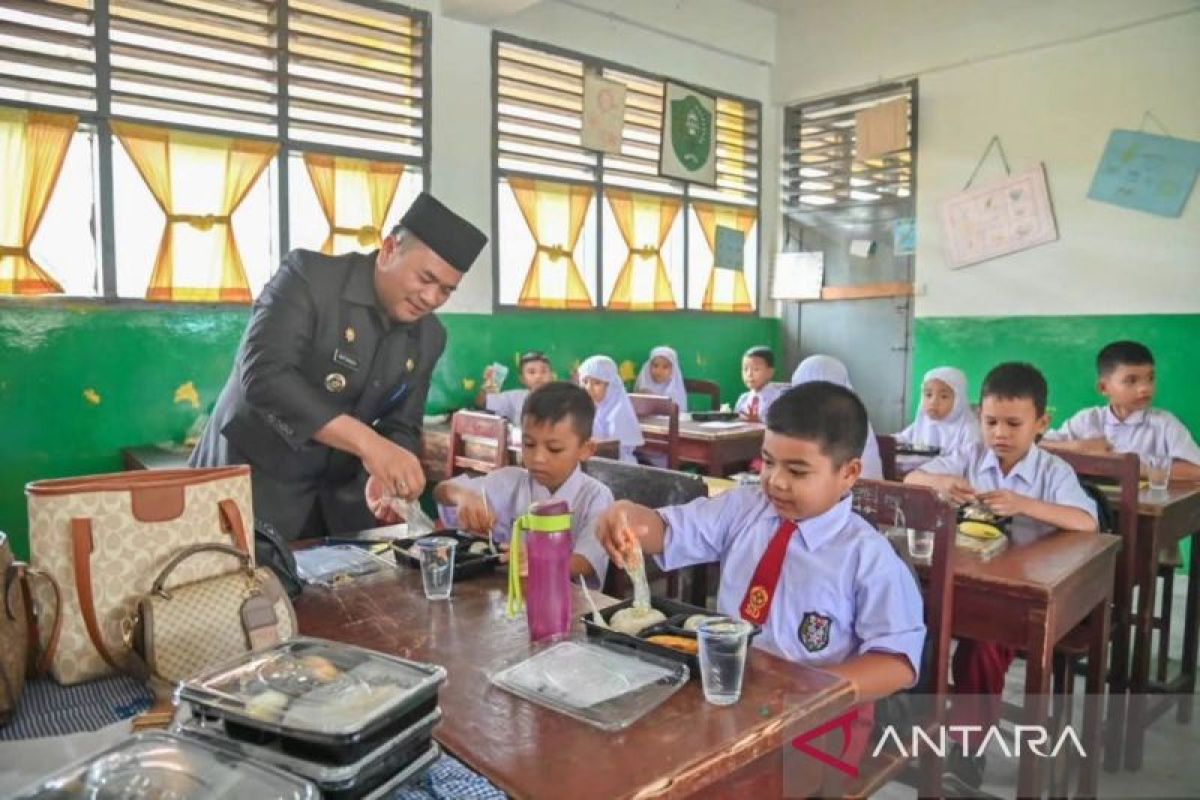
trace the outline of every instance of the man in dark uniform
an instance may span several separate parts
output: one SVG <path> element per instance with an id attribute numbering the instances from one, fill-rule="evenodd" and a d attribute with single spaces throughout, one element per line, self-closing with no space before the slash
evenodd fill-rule
<path id="1" fill-rule="evenodd" d="M 445 347 L 446 331 L 432 312 L 445 303 L 488 239 L 483 233 L 426 193 L 418 197 L 376 253 L 333 256 L 302 250 L 291 251 L 257 300 L 231 374 L 189 463 L 194 467 L 250 463 L 255 517 L 272 525 L 285 538 L 292 539 L 365 528 L 396 518 L 389 501 L 391 497 L 417 498 L 426 484 L 419 459 L 422 421 L 432 372 Z"/>

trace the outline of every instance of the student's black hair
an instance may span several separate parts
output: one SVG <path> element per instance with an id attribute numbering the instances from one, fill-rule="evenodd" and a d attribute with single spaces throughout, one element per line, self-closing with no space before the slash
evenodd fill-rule
<path id="1" fill-rule="evenodd" d="M 1033 402 L 1038 418 L 1045 414 L 1048 395 L 1047 383 L 1042 373 L 1034 365 L 1023 362 L 1007 362 L 994 367 L 984 379 L 981 392 L 981 399 L 991 396 L 1001 399 L 1028 399 Z"/>
<path id="2" fill-rule="evenodd" d="M 519 371 L 523 369 L 527 364 L 541 361 L 546 364 L 548 368 L 552 366 L 548 357 L 542 351 L 531 350 L 520 355 L 519 362 Z"/>
<path id="3" fill-rule="evenodd" d="M 763 346 L 755 346 L 750 348 L 744 353 L 743 358 L 759 358 L 769 367 L 773 369 L 775 366 L 775 357 L 773 352 L 769 347 Z"/>
<path id="4" fill-rule="evenodd" d="M 595 410 L 595 405 L 586 391 L 580 386 L 562 381 L 553 381 L 531 392 L 526 399 L 522 409 L 522 420 L 527 418 L 536 423 L 558 423 L 570 417 L 572 427 L 582 441 L 588 440 L 592 435 Z"/>
<path id="5" fill-rule="evenodd" d="M 1096 363 L 1098 375 L 1102 378 L 1107 376 L 1120 366 L 1141 366 L 1148 365 L 1153 366 L 1155 362 L 1151 351 L 1144 345 L 1138 342 L 1126 340 L 1111 343 L 1102 348 L 1097 356 Z"/>
<path id="6" fill-rule="evenodd" d="M 861 458 L 868 434 L 868 417 L 864 405 L 854 392 L 842 386 L 824 381 L 813 381 L 788 389 L 770 405 L 766 422 L 768 430 L 784 436 L 816 442 L 822 453 L 831 459 L 835 467 L 840 467 L 853 458 Z"/>

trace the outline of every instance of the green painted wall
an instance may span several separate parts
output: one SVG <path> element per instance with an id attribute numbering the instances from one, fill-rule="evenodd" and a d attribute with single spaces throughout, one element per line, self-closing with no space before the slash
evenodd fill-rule
<path id="1" fill-rule="evenodd" d="M 195 385 L 203 410 L 211 406 L 226 378 L 247 317 L 245 309 L 159 308 L 11 304 L 0 309 L 0 417 L 6 424 L 0 455 L 0 528 L 11 535 L 18 554 L 27 555 L 26 513 L 23 487 L 29 480 L 115 471 L 121 468 L 119 451 L 123 446 L 181 440 L 199 412 L 186 402 L 175 402 L 176 390 L 189 381 Z M 548 351 L 560 375 L 567 376 L 575 362 L 597 352 L 639 365 L 652 346 L 664 343 L 677 347 L 687 375 L 719 381 L 730 403 L 740 391 L 740 354 L 755 343 L 777 347 L 780 333 L 777 320 L 703 315 L 507 313 L 494 315 L 441 315 L 449 331 L 448 349 L 436 372 L 428 406 L 431 413 L 468 405 L 474 393 L 463 387 L 463 379 L 479 379 L 484 366 L 494 360 L 510 363 L 517 352 L 535 346 Z"/>

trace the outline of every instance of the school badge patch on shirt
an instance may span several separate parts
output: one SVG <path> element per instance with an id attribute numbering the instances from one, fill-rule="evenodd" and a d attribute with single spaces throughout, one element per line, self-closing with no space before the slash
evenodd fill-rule
<path id="1" fill-rule="evenodd" d="M 828 646 L 831 626 L 831 618 L 811 611 L 805 613 L 800 624 L 798 633 L 800 641 L 808 652 L 815 653 L 823 650 Z"/>

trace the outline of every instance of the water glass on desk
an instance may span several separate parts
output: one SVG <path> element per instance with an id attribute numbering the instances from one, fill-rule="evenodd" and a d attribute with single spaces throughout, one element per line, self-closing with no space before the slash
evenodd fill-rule
<path id="1" fill-rule="evenodd" d="M 1154 454 L 1146 457 L 1148 486 L 1152 494 L 1161 495 L 1165 494 L 1169 485 L 1172 458 L 1167 454 Z"/>
<path id="2" fill-rule="evenodd" d="M 425 595 L 430 600 L 444 600 L 451 596 L 456 547 L 457 543 L 453 538 L 442 536 L 423 537 L 417 541 L 421 573 Z"/>
<path id="3" fill-rule="evenodd" d="M 753 626 L 742 620 L 718 619 L 702 623 L 697 631 L 702 685 L 705 698 L 708 702 L 717 705 L 732 705 L 740 699 L 749 639 Z"/>

